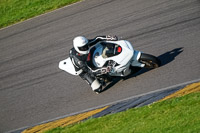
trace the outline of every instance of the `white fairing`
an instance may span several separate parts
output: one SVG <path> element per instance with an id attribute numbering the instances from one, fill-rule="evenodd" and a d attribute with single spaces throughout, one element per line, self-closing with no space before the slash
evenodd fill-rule
<path id="1" fill-rule="evenodd" d="M 134 51 L 134 50 L 130 42 L 125 40 L 121 40 L 119 41 L 107 41 L 107 43 L 112 43 L 117 44 L 122 47 L 122 49 L 121 53 L 115 56 L 110 57 L 106 58 L 105 58 L 102 56 L 103 52 L 103 47 L 100 43 L 96 46 L 96 50 L 94 51 L 93 58 L 93 64 L 97 67 L 102 67 L 105 63 L 107 61 L 111 60 L 115 61 L 119 65 L 112 69 L 114 70 L 109 73 L 112 76 L 127 76 L 132 71 L 129 68 L 130 65 L 143 67 L 141 66 L 144 64 L 140 64 L 138 61 L 139 58 L 141 54 L 142 53 L 138 51 Z"/>
<path id="2" fill-rule="evenodd" d="M 72 63 L 71 59 L 68 57 L 68 58 L 64 60 L 59 62 L 59 67 L 60 69 L 65 71 L 73 75 L 79 75 L 82 71 L 83 70 L 75 71 L 75 68 L 73 64 Z"/>
<path id="3" fill-rule="evenodd" d="M 111 57 L 107 58 L 103 58 L 102 56 L 102 52 L 103 46 L 100 44 L 99 44 L 96 46 L 97 48 L 94 53 L 93 56 L 93 62 L 96 67 L 102 67 L 105 63 L 105 62 L 109 60 L 113 60 L 119 64 L 124 65 L 125 65 L 129 62 L 133 55 L 134 50 L 133 49 L 131 45 L 128 44 L 131 44 L 127 41 L 121 40 L 122 41 L 117 41 L 111 42 L 113 41 L 106 41 L 109 43 L 114 43 L 120 45 L 122 48 L 122 52 L 118 55 Z M 96 53 L 99 53 L 97 57 L 96 54 Z"/>

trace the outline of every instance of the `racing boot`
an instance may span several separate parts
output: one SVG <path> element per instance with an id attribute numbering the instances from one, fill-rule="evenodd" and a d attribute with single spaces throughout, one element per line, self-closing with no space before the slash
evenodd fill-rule
<path id="1" fill-rule="evenodd" d="M 102 91 L 102 85 L 99 81 L 99 80 L 95 78 L 95 77 L 88 73 L 82 73 L 81 72 L 80 77 L 84 80 L 91 86 L 92 90 L 98 94 L 99 93 Z"/>
<path id="2" fill-rule="evenodd" d="M 102 86 L 98 80 L 96 79 L 92 82 L 91 86 L 92 90 L 98 94 L 101 92 L 102 92 Z"/>

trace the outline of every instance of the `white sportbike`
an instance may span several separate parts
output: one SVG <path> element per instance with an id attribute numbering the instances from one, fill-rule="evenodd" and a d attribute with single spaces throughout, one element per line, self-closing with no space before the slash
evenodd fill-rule
<path id="1" fill-rule="evenodd" d="M 108 82 L 117 77 L 126 77 L 132 74 L 138 70 L 142 68 L 150 68 L 150 69 L 159 67 L 161 64 L 160 60 L 156 57 L 152 55 L 143 53 L 139 51 L 133 49 L 133 47 L 129 41 L 124 40 L 121 40 L 117 41 L 108 41 L 100 42 L 90 49 L 90 51 L 88 55 L 91 60 L 87 62 L 87 65 L 89 69 L 91 69 L 92 72 L 101 71 L 96 77 L 102 84 Z M 68 56 L 68 58 L 62 61 L 60 61 L 59 66 L 60 69 L 65 71 L 73 75 L 79 75 L 82 71 L 83 70 L 76 71 L 74 66 L 70 58 Z"/>

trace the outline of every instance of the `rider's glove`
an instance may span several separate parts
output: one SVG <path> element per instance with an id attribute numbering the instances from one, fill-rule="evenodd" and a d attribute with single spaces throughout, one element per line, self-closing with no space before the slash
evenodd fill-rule
<path id="1" fill-rule="evenodd" d="M 117 41 L 118 39 L 119 38 L 115 35 L 116 36 L 107 35 L 106 37 L 108 41 Z"/>

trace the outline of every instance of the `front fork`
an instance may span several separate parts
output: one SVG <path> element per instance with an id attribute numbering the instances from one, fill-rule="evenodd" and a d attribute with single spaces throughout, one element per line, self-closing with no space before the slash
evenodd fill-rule
<path id="1" fill-rule="evenodd" d="M 131 66 L 136 67 L 143 67 L 146 65 L 141 63 L 140 64 L 139 60 L 141 56 L 142 53 L 139 51 L 134 50 L 134 52 L 131 62 Z"/>

